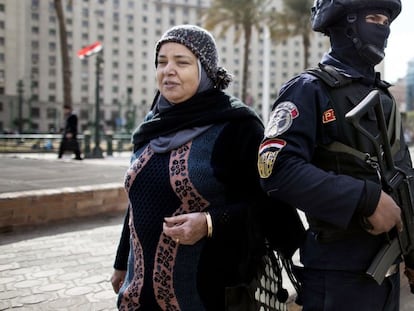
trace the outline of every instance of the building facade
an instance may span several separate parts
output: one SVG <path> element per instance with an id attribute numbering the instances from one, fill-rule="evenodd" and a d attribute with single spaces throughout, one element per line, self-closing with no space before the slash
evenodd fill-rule
<path id="1" fill-rule="evenodd" d="M 408 62 L 406 80 L 406 103 L 407 111 L 413 111 L 414 109 L 414 59 L 413 59 Z"/>
<path id="2" fill-rule="evenodd" d="M 103 44 L 102 57 L 103 61 L 100 66 L 99 93 L 101 126 L 103 130 L 130 132 L 142 119 L 151 105 L 156 89 L 154 61 L 154 47 L 156 42 L 165 31 L 173 25 L 190 23 L 202 26 L 201 11 L 209 6 L 211 0 L 62 0 L 65 17 L 68 42 L 67 52 L 70 57 L 73 107 L 79 118 L 81 131 L 92 129 L 95 118 L 96 94 L 96 54 L 81 60 L 77 55 L 77 51 L 97 41 Z M 13 131 L 18 129 L 18 121 L 22 119 L 21 130 L 25 132 L 57 132 L 63 123 L 63 88 L 59 36 L 59 27 L 53 0 L 0 0 L 0 131 Z M 248 103 L 260 114 L 269 109 L 276 96 L 281 84 L 304 69 L 304 53 L 301 36 L 278 42 L 268 40 L 265 31 L 255 31 L 252 38 L 249 63 Z M 228 91 L 241 97 L 243 54 L 243 39 L 234 43 L 235 29 L 230 29 L 223 38 L 219 36 L 219 28 L 211 32 L 216 36 L 221 65 L 234 74 L 235 78 Z M 314 32 L 311 38 L 309 64 L 314 67 L 329 46 L 327 38 Z M 282 0 L 273 0 L 271 9 L 281 11 Z M 262 118 L 268 118 L 266 112 Z"/>

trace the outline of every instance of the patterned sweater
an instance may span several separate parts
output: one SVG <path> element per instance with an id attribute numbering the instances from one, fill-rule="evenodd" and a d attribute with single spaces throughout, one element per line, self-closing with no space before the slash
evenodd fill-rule
<path id="1" fill-rule="evenodd" d="M 242 282 L 247 272 L 241 271 L 247 256 L 249 207 L 263 199 L 265 195 L 261 192 L 256 171 L 257 148 L 262 138 L 263 129 L 261 123 L 253 119 L 215 125 L 191 141 L 170 152 L 164 153 L 154 153 L 148 145 L 143 146 L 134 155 L 131 167 L 127 171 L 125 183 L 130 203 L 126 221 L 114 268 L 121 270 L 128 269 L 126 280 L 120 291 L 118 303 L 121 310 L 146 310 L 150 311 L 165 310 L 223 310 L 225 287 Z M 198 211 L 209 211 L 213 218 L 214 236 L 210 239 L 204 238 L 193 246 L 179 245 L 162 233 L 163 218 L 167 216 Z"/>

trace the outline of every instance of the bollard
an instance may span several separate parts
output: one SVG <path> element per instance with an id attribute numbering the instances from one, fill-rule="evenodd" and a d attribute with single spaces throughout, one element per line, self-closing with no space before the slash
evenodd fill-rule
<path id="1" fill-rule="evenodd" d="M 84 134 L 84 156 L 87 158 L 91 157 L 91 151 L 90 147 L 91 135 L 90 131 L 85 131 Z"/>
<path id="2" fill-rule="evenodd" d="M 123 150 L 123 142 L 121 137 L 119 137 L 117 143 L 117 149 L 120 154 Z"/>
<path id="3" fill-rule="evenodd" d="M 113 138 L 113 132 L 109 131 L 108 131 L 106 135 L 107 145 L 107 156 L 112 156 L 113 154 L 113 142 L 112 144 Z"/>

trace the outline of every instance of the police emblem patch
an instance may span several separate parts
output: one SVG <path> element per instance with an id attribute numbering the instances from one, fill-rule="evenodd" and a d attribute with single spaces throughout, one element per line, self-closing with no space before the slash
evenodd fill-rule
<path id="1" fill-rule="evenodd" d="M 299 111 L 294 103 L 286 101 L 281 103 L 277 105 L 275 109 L 272 113 L 270 117 L 269 122 L 265 129 L 265 136 L 268 138 L 273 138 L 287 131 L 290 127 L 293 121 L 299 115 Z"/>
<path id="2" fill-rule="evenodd" d="M 271 174 L 273 170 L 274 164 L 277 156 L 281 149 L 286 145 L 286 141 L 279 139 L 271 139 L 265 141 L 261 144 L 259 149 L 258 166 L 258 170 L 261 178 L 268 178 Z"/>
<path id="3" fill-rule="evenodd" d="M 330 109 L 326 110 L 323 114 L 323 118 L 322 122 L 325 124 L 336 120 L 335 111 L 333 109 Z"/>

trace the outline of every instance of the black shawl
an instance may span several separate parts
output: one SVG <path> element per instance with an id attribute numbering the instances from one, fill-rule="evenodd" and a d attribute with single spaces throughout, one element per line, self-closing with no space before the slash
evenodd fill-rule
<path id="1" fill-rule="evenodd" d="M 188 100 L 174 106 L 174 107 L 163 112 L 156 112 L 152 118 L 142 123 L 133 133 L 132 140 L 135 150 L 152 139 L 162 135 L 165 135 L 189 128 L 227 122 L 234 119 L 255 118 L 260 122 L 261 121 L 257 114 L 238 99 L 227 94 L 222 91 L 216 89 L 212 89 L 197 94 Z"/>

